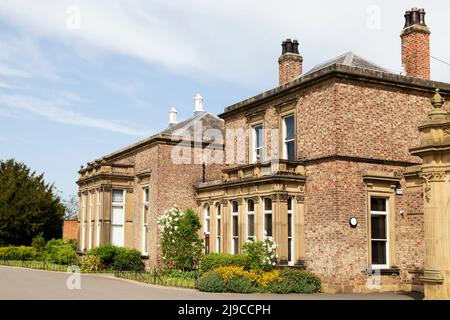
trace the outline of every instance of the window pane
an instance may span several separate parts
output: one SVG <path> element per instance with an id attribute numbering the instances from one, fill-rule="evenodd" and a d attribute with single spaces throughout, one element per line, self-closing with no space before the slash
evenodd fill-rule
<path id="1" fill-rule="evenodd" d="M 115 189 L 113 189 L 112 192 L 112 202 L 119 203 L 123 203 L 123 190 Z"/>
<path id="2" fill-rule="evenodd" d="M 262 131 L 262 126 L 256 126 L 255 128 L 254 126 L 255 134 L 255 148 L 259 148 L 262 147 L 262 141 L 263 137 L 262 135 L 263 129 Z"/>
<path id="3" fill-rule="evenodd" d="M 209 233 L 210 231 L 210 219 L 206 219 L 205 222 L 205 233 Z"/>
<path id="4" fill-rule="evenodd" d="M 208 205 L 205 209 L 205 217 L 209 217 L 210 215 L 210 208 Z"/>
<path id="5" fill-rule="evenodd" d="M 220 238 L 221 234 L 221 219 L 218 219 L 217 222 L 217 236 L 219 236 Z"/>
<path id="6" fill-rule="evenodd" d="M 290 238 L 288 241 L 288 261 L 291 262 L 292 260 L 292 241 Z"/>
<path id="7" fill-rule="evenodd" d="M 250 199 L 249 199 L 247 203 L 247 210 L 250 212 L 254 212 L 254 201 Z"/>
<path id="8" fill-rule="evenodd" d="M 233 201 L 232 204 L 232 211 L 233 213 L 237 213 L 238 211 L 238 205 L 237 201 Z"/>
<path id="9" fill-rule="evenodd" d="M 216 207 L 217 212 L 216 210 L 218 216 L 222 215 L 221 214 L 221 206 L 219 203 Z"/>
<path id="10" fill-rule="evenodd" d="M 292 198 L 288 198 L 287 203 L 288 211 L 292 211 L 292 203 L 293 199 Z"/>
<path id="11" fill-rule="evenodd" d="M 253 237 L 255 235 L 254 230 L 254 215 L 248 215 L 248 235 L 249 237 Z"/>
<path id="12" fill-rule="evenodd" d="M 123 225 L 123 220 L 124 216 L 123 207 L 121 206 L 113 206 L 112 209 L 112 219 L 111 223 L 115 225 Z"/>
<path id="13" fill-rule="evenodd" d="M 264 224 L 266 233 L 265 235 L 269 237 L 273 236 L 272 235 L 272 214 L 265 214 L 265 222 Z"/>
<path id="14" fill-rule="evenodd" d="M 146 224 L 147 224 L 148 214 L 148 205 L 146 205 L 144 206 L 143 219 L 143 223 Z"/>
<path id="15" fill-rule="evenodd" d="M 238 238 L 234 238 L 233 241 L 233 250 L 234 254 L 238 254 L 239 251 Z"/>
<path id="16" fill-rule="evenodd" d="M 144 190 L 144 202 L 148 202 L 149 200 L 149 189 L 147 188 L 145 189 Z"/>
<path id="17" fill-rule="evenodd" d="M 380 265 L 386 264 L 386 242 L 384 241 L 372 241 L 372 264 L 382 264 Z"/>
<path id="18" fill-rule="evenodd" d="M 294 141 L 290 141 L 285 143 L 286 147 L 286 152 L 287 160 L 295 160 L 295 143 Z"/>
<path id="19" fill-rule="evenodd" d="M 292 237 L 292 214 L 288 214 L 288 237 Z"/>
<path id="20" fill-rule="evenodd" d="M 284 118 L 285 126 L 285 140 L 295 139 L 294 138 L 294 116 L 292 115 Z"/>
<path id="21" fill-rule="evenodd" d="M 386 216 L 382 215 L 372 215 L 371 218 L 371 229 L 372 239 L 387 239 L 386 234 Z"/>
<path id="22" fill-rule="evenodd" d="M 385 198 L 378 198 L 372 197 L 371 200 L 371 211 L 386 211 L 386 202 L 387 202 Z"/>
<path id="23" fill-rule="evenodd" d="M 271 211 L 272 209 L 272 200 L 269 198 L 265 198 L 264 201 L 264 210 L 267 211 Z"/>
<path id="24" fill-rule="evenodd" d="M 238 236 L 238 216 L 233 216 L 233 236 Z"/>

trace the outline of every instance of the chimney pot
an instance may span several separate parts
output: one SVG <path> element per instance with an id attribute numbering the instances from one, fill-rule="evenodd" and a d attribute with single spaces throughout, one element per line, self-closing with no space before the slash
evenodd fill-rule
<path id="1" fill-rule="evenodd" d="M 196 114 L 204 111 L 203 106 L 203 98 L 198 92 L 194 98 L 195 104 L 195 108 L 194 113 Z"/>
<path id="2" fill-rule="evenodd" d="M 425 23 L 425 10 L 423 9 L 412 8 L 411 10 L 405 12 L 405 26 L 401 34 L 402 44 L 402 64 L 407 76 L 421 78 L 429 80 L 430 78 L 430 32 Z"/>
<path id="3" fill-rule="evenodd" d="M 169 126 L 171 126 L 177 124 L 177 111 L 175 107 L 172 107 L 169 112 Z"/>
<path id="4" fill-rule="evenodd" d="M 296 39 L 292 40 L 289 38 L 282 42 L 282 53 L 278 60 L 279 66 L 279 85 L 283 85 L 293 80 L 298 77 L 302 74 L 302 64 L 303 58 L 300 56 L 298 48 L 299 44 Z"/>

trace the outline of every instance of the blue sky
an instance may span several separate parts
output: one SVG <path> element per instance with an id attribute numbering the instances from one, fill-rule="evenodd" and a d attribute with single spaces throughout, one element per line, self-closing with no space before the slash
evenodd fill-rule
<path id="1" fill-rule="evenodd" d="M 219 114 L 226 106 L 276 86 L 278 79 L 277 59 L 280 53 L 282 40 L 289 37 L 299 39 L 305 71 L 321 62 L 350 50 L 394 72 L 400 72 L 400 35 L 404 11 L 413 6 L 426 7 L 427 22 L 432 31 L 432 55 L 450 62 L 450 25 L 447 20 L 450 4 L 442 1 L 349 1 L 343 2 L 329 1 L 222 1 L 199 0 L 191 1 L 92 1 L 44 1 L 1 0 L 0 5 L 0 159 L 14 158 L 25 163 L 38 172 L 44 172 L 47 181 L 54 182 L 65 198 L 76 193 L 77 171 L 82 164 L 155 133 L 167 126 L 169 108 L 176 106 L 179 120 L 190 116 L 193 111 L 193 97 L 198 92 L 203 94 L 205 109 Z M 450 67 L 432 59 L 432 79 L 450 82 Z"/>

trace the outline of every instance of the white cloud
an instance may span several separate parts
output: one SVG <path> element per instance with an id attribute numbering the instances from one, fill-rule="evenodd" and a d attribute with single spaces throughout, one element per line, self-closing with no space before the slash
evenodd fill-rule
<path id="1" fill-rule="evenodd" d="M 37 37 L 56 39 L 65 43 L 82 56 L 91 57 L 96 54 L 113 53 L 137 58 L 146 62 L 164 66 L 172 71 L 207 80 L 223 79 L 258 88 L 262 86 L 275 86 L 277 82 L 277 59 L 280 53 L 280 42 L 288 37 L 298 38 L 304 59 L 304 70 L 308 69 L 324 60 L 351 50 L 386 68 L 401 71 L 399 33 L 403 25 L 403 14 L 411 5 L 409 0 L 392 1 L 386 0 L 354 0 L 343 3 L 338 1 L 318 1 L 310 2 L 289 0 L 271 1 L 245 0 L 212 1 L 208 0 L 135 1 L 56 0 L 52 1 L 2 0 L 0 4 L 0 15 Z M 427 21 L 432 31 L 432 53 L 448 61 L 448 36 L 450 29 L 446 15 L 450 8 L 450 3 L 434 0 L 417 0 L 414 5 L 427 8 Z M 379 28 L 372 29 L 368 27 L 368 8 L 374 5 L 379 7 L 380 19 Z M 450 76 L 446 65 L 432 63 L 433 78 L 450 82 Z M 66 26 L 74 13 L 67 12 L 67 8 L 74 5 L 80 9 L 80 28 L 71 29 Z"/>
<path id="2" fill-rule="evenodd" d="M 134 136 L 143 136 L 148 135 L 148 133 L 125 124 L 119 121 L 116 121 L 93 117 L 68 109 L 68 106 L 73 105 L 71 101 L 64 98 L 64 95 L 56 98 L 52 100 L 39 98 L 34 96 L 14 94 L 8 95 L 6 94 L 0 95 L 0 105 L 4 108 L 11 108 L 24 114 L 30 114 L 48 119 L 54 122 L 73 125 L 100 129 L 114 132 Z"/>
<path id="3" fill-rule="evenodd" d="M 30 77 L 30 74 L 28 72 L 11 67 L 0 63 L 0 76 L 13 77 L 19 77 L 26 78 Z"/>
<path id="4" fill-rule="evenodd" d="M 5 82 L 0 81 L 0 88 L 3 89 L 15 89 L 16 87 Z"/>

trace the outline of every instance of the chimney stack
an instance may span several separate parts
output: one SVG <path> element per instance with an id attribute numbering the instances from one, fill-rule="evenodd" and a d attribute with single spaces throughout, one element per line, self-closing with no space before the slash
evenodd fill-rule
<path id="1" fill-rule="evenodd" d="M 425 10 L 414 8 L 405 12 L 405 24 L 401 34 L 402 56 L 402 66 L 407 76 L 421 78 L 429 80 L 430 76 L 430 31 L 425 22 Z"/>
<path id="2" fill-rule="evenodd" d="M 172 107 L 169 112 L 169 126 L 171 126 L 177 124 L 177 111 L 175 107 Z"/>
<path id="3" fill-rule="evenodd" d="M 282 42 L 282 53 L 278 60 L 279 66 L 279 86 L 283 85 L 293 80 L 302 74 L 302 63 L 303 59 L 300 55 L 298 49 L 299 44 L 297 40 L 286 39 L 288 40 Z"/>
<path id="4" fill-rule="evenodd" d="M 194 114 L 197 115 L 199 113 L 204 112 L 203 105 L 203 98 L 198 92 L 194 98 L 195 103 L 195 107 Z"/>

